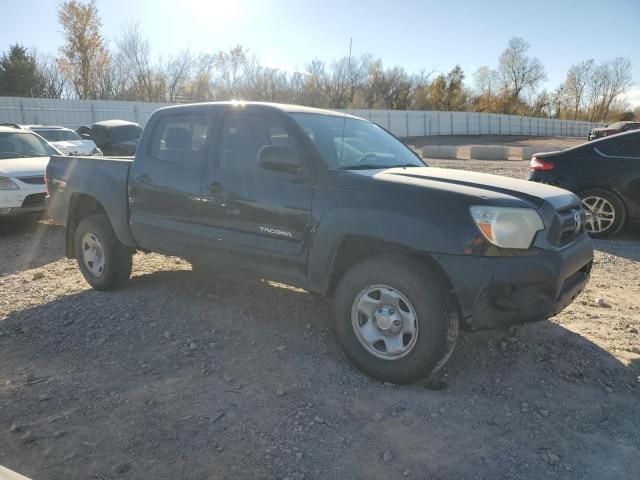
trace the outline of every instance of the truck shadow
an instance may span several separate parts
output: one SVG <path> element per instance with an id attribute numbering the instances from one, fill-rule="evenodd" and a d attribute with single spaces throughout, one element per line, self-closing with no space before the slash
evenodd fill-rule
<path id="1" fill-rule="evenodd" d="M 338 465 L 357 476 L 350 450 L 337 447 L 358 428 L 365 444 L 379 442 L 379 434 L 395 438 L 398 451 L 415 448 L 410 438 L 390 431 L 409 428 L 401 425 L 376 433 L 364 427 L 375 410 L 389 415 L 410 410 L 419 429 L 428 421 L 432 431 L 440 428 L 433 414 L 446 406 L 452 410 L 473 409 L 474 402 L 507 409 L 526 401 L 534 409 L 551 402 L 558 417 L 564 413 L 558 399 L 570 398 L 568 411 L 587 409 L 608 395 L 606 389 L 625 393 L 637 372 L 637 364 L 629 368 L 589 340 L 548 321 L 522 326 L 513 336 L 499 330 L 464 334 L 454 355 L 441 374 L 445 391 L 434 392 L 424 388 L 424 382 L 402 387 L 383 385 L 352 368 L 329 329 L 329 302 L 298 289 L 245 276 L 196 275 L 189 271 L 165 271 L 135 276 L 125 290 L 110 292 L 87 290 L 42 305 L 10 313 L 0 324 L 0 377 L 7 384 L 0 388 L 0 430 L 17 423 L 16 432 L 0 435 L 0 461 L 37 477 L 62 477 L 70 471 L 101 478 L 122 461 L 123 448 L 136 452 L 135 478 L 146 479 L 184 475 L 184 465 L 191 465 L 187 478 L 228 473 L 229 465 L 244 467 L 248 477 L 282 473 L 275 464 L 250 461 L 251 452 L 261 450 L 264 441 L 291 446 L 297 443 L 291 413 L 311 411 L 317 429 L 330 425 L 331 435 L 307 433 L 303 438 L 314 440 L 314 465 Z M 478 442 L 496 426 L 454 415 L 441 428 L 457 424 L 464 436 L 451 429 L 446 437 L 454 443 Z M 228 447 L 203 460 L 202 451 L 217 443 Z M 498 455 L 506 445 L 485 443 L 483 451 Z M 37 433 L 27 450 L 20 436 L 27 430 Z M 451 462 L 465 464 L 456 454 Z"/>
<path id="2" fill-rule="evenodd" d="M 42 266 L 53 262 L 63 257 L 64 233 L 63 228 L 56 226 L 49 220 L 33 215 L 27 215 L 23 217 L 0 219 L 0 249 L 3 255 L 3 261 L 0 265 L 0 275 Z"/>

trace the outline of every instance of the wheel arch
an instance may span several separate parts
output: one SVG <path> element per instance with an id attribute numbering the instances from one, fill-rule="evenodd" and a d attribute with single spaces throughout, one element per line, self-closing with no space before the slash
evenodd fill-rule
<path id="1" fill-rule="evenodd" d="M 458 314 L 458 318 L 462 319 L 460 305 L 454 288 L 448 276 L 437 260 L 430 253 L 416 250 L 401 243 L 382 240 L 364 235 L 350 234 L 343 237 L 337 246 L 332 257 L 329 273 L 324 292 L 325 296 L 332 297 L 341 278 L 347 271 L 357 264 L 367 259 L 378 256 L 386 256 L 399 255 L 410 258 L 422 267 L 440 283 L 449 296 L 448 300 L 449 304 Z"/>
<path id="2" fill-rule="evenodd" d="M 68 258 L 75 258 L 75 247 L 74 238 L 76 229 L 79 223 L 85 218 L 89 216 L 102 214 L 107 215 L 105 208 L 99 200 L 92 196 L 84 193 L 77 193 L 72 193 L 69 203 L 69 208 L 67 220 L 65 246 L 65 253 Z"/>

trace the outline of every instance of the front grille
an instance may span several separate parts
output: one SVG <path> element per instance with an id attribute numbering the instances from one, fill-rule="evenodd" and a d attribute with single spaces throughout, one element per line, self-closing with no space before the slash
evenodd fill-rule
<path id="1" fill-rule="evenodd" d="M 575 205 L 558 210 L 551 226 L 548 239 L 551 244 L 557 247 L 563 247 L 568 245 L 574 241 L 585 229 L 586 215 L 584 211 L 580 205 Z"/>
<path id="2" fill-rule="evenodd" d="M 24 183 L 34 185 L 41 185 L 45 184 L 44 176 L 27 176 L 25 177 L 18 177 L 18 181 L 19 180 Z"/>
<path id="3" fill-rule="evenodd" d="M 46 193 L 40 193 L 36 194 L 33 194 L 26 196 L 22 204 L 22 208 L 26 208 L 43 207 L 45 206 L 45 199 Z"/>

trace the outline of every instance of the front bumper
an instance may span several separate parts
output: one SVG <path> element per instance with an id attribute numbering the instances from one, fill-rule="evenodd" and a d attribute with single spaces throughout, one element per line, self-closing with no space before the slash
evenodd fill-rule
<path id="1" fill-rule="evenodd" d="M 450 280 L 459 303 L 462 315 L 468 327 L 474 329 L 504 327 L 511 325 L 546 319 L 556 315 L 569 305 L 584 289 L 589 278 L 593 260 L 593 248 L 592 241 L 586 234 L 582 234 L 573 244 L 558 250 L 535 250 L 534 255 L 522 256 L 498 256 L 494 257 L 451 255 L 440 255 L 436 257 Z"/>
<path id="2" fill-rule="evenodd" d="M 46 209 L 45 201 L 46 189 L 45 185 L 29 185 L 16 180 L 15 182 L 19 184 L 21 188 L 14 190 L 0 190 L 0 209 L 12 209 L 9 213 L 0 216 L 12 216 L 27 213 L 42 211 Z"/>

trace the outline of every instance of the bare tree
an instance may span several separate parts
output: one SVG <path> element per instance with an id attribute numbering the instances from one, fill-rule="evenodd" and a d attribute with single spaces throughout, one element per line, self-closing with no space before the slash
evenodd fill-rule
<path id="1" fill-rule="evenodd" d="M 607 118 L 613 103 L 618 101 L 624 93 L 628 90 L 632 83 L 631 68 L 631 64 L 628 58 L 618 57 L 606 64 L 607 83 L 602 103 L 601 114 L 602 119 Z"/>
<path id="2" fill-rule="evenodd" d="M 499 76 L 497 71 L 487 66 L 482 66 L 475 71 L 473 75 L 474 87 L 477 93 L 481 95 L 485 95 L 489 97 L 496 92 L 499 81 Z"/>
<path id="3" fill-rule="evenodd" d="M 191 75 L 191 72 L 194 66 L 194 60 L 188 50 L 184 50 L 177 55 L 169 59 L 166 65 L 165 72 L 167 87 L 168 100 L 171 102 L 175 102 L 183 95 L 183 91 Z"/>
<path id="4" fill-rule="evenodd" d="M 130 23 L 124 28 L 116 42 L 118 53 L 132 78 L 134 87 L 138 98 L 148 101 L 155 101 L 164 100 L 164 92 L 159 96 L 158 87 L 154 81 L 155 77 L 151 64 L 151 52 L 149 42 L 142 34 L 139 23 Z"/>
<path id="5" fill-rule="evenodd" d="M 586 94 L 585 113 L 586 118 L 591 121 L 601 121 L 606 119 L 612 109 L 623 96 L 632 84 L 631 69 L 631 64 L 628 58 L 618 57 L 611 61 L 600 64 L 594 67 L 585 87 Z"/>
<path id="6" fill-rule="evenodd" d="M 495 98 L 499 90 L 500 81 L 498 72 L 488 66 L 482 66 L 475 71 L 473 75 L 473 83 L 475 94 L 473 102 L 477 111 L 491 111 L 495 110 L 496 100 Z"/>
<path id="7" fill-rule="evenodd" d="M 248 59 L 248 50 L 238 45 L 225 52 L 223 50 L 215 55 L 215 63 L 216 73 L 219 79 L 216 94 L 224 98 L 234 98 L 242 93 L 242 75 Z"/>
<path id="8" fill-rule="evenodd" d="M 323 60 L 315 59 L 306 65 L 306 80 L 304 85 L 305 99 L 305 103 L 312 106 L 319 107 L 329 107 L 330 85 L 330 75 Z"/>
<path id="9" fill-rule="evenodd" d="M 588 84 L 594 72 L 594 61 L 590 59 L 571 66 L 568 71 L 564 86 L 564 90 L 573 108 L 573 118 L 577 120 L 583 104 Z"/>
<path id="10" fill-rule="evenodd" d="M 59 63 L 57 59 L 51 55 L 45 55 L 35 54 L 37 69 L 42 80 L 42 90 L 41 94 L 46 98 L 62 98 L 68 95 L 68 83 L 59 66 Z"/>
<path id="11" fill-rule="evenodd" d="M 58 19 L 63 29 L 64 43 L 60 48 L 60 67 L 65 75 L 71 82 L 78 96 L 83 99 L 97 97 L 96 85 L 100 76 L 109 63 L 110 58 L 101 33 L 102 24 L 97 10 L 96 1 L 92 0 L 88 3 L 83 3 L 78 0 L 68 0 L 60 4 L 58 11 Z"/>
<path id="12" fill-rule="evenodd" d="M 103 73 L 99 80 L 99 87 L 101 94 L 101 98 L 105 99 L 124 100 L 134 100 L 138 99 L 134 78 L 130 69 L 130 65 L 128 61 L 121 52 L 117 52 L 108 67 Z"/>
<path id="13" fill-rule="evenodd" d="M 544 67 L 538 58 L 526 55 L 531 45 L 522 38 L 515 37 L 510 40 L 507 48 L 502 53 L 499 59 L 499 73 L 501 80 L 515 103 L 520 102 L 523 91 L 527 89 L 533 92 L 542 81 L 546 80 L 546 73 Z"/>
<path id="14" fill-rule="evenodd" d="M 185 91 L 187 98 L 191 101 L 209 101 L 213 99 L 213 73 L 216 60 L 214 55 L 201 55 L 194 60 L 193 76 L 185 87 Z"/>

